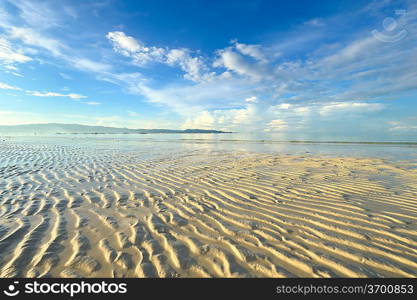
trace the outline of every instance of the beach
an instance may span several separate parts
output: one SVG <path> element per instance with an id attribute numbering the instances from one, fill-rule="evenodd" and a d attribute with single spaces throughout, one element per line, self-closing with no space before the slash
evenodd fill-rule
<path id="1" fill-rule="evenodd" d="M 99 147 L 87 147 L 81 143 L 17 142 L 11 139 L 2 141 L 0 148 L 0 277 L 316 277 L 417 277 L 417 168 L 410 162 L 395 162 L 379 157 L 339 155 L 329 156 L 311 153 L 298 154 L 236 150 L 200 149 L 193 144 L 172 152 L 168 144 L 154 143 L 141 152 L 127 147 L 124 151 L 114 147 L 115 143 L 104 143 Z"/>

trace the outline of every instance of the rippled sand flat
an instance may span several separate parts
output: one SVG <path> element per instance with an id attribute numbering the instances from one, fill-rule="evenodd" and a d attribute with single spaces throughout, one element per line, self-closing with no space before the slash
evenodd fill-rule
<path id="1" fill-rule="evenodd" d="M 310 277 L 417 277 L 417 169 L 410 168 L 405 164 L 392 164 L 379 159 L 349 158 L 326 158 L 309 155 L 301 156 L 260 154 L 239 152 L 205 152 L 191 151 L 169 156 L 147 159 L 135 152 L 100 151 L 76 146 L 21 144 L 3 142 L 0 146 L 0 277 L 7 277 Z"/>

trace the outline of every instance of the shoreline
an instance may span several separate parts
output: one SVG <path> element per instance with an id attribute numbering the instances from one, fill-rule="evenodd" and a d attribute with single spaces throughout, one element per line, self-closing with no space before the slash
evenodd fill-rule
<path id="1" fill-rule="evenodd" d="M 177 139 L 168 139 L 163 141 L 193 141 L 200 142 L 198 141 L 217 142 L 257 143 L 286 144 L 337 144 L 356 145 L 354 144 L 363 145 L 402 145 L 417 146 L 417 142 L 403 141 L 349 141 L 327 140 L 277 140 L 255 139 L 214 139 L 192 138 L 179 138 Z M 180 136 L 184 134 L 191 135 L 209 135 L 213 134 L 217 135 L 230 134 L 234 134 L 231 132 L 222 132 L 220 133 L 115 133 L 60 133 L 49 135 L 0 135 L 0 138 L 67 138 L 73 136 L 79 137 L 84 135 L 88 136 L 92 135 L 98 137 L 102 136 L 109 137 L 114 136 L 115 139 L 121 136 L 131 136 L 158 135 L 156 136 L 171 135 Z M 138 140 L 152 140 L 152 137 L 145 137 Z"/>

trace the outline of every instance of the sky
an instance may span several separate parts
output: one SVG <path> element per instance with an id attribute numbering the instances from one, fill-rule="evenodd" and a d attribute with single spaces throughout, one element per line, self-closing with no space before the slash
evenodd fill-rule
<path id="1" fill-rule="evenodd" d="M 315 1 L 217 0 L 138 1 L 94 0 L 50 1 L 0 0 L 0 125 L 39 123 L 72 123 L 134 128 L 213 129 L 246 132 L 284 133 L 289 136 L 298 134 L 366 137 L 374 140 L 386 136 L 399 139 L 417 139 L 417 1 L 361 1 Z"/>

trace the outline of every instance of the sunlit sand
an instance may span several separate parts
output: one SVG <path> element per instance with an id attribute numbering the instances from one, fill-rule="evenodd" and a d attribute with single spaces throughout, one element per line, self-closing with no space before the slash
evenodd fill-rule
<path id="1" fill-rule="evenodd" d="M 417 273 L 417 169 L 375 158 L 335 157 L 331 158 L 313 155 L 287 155 L 216 151 L 202 153 L 194 151 L 151 159 L 134 152 L 101 152 L 74 146 L 7 144 L 0 145 L 0 277 L 415 277 Z"/>

